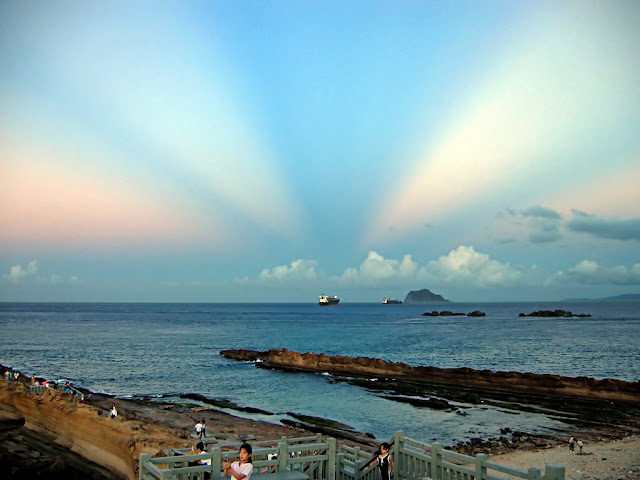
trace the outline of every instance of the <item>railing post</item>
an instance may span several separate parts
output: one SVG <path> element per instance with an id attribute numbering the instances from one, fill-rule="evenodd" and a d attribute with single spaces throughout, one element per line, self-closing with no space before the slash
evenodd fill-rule
<path id="1" fill-rule="evenodd" d="M 222 462 L 222 452 L 220 446 L 214 446 L 211 448 L 212 458 L 212 478 L 217 480 L 220 476 L 222 468 L 221 466 Z"/>
<path id="2" fill-rule="evenodd" d="M 432 471 L 432 474 L 436 480 L 437 480 L 442 478 L 442 453 L 443 445 L 435 441 L 432 445 L 432 454 L 433 468 L 436 469 Z"/>
<path id="3" fill-rule="evenodd" d="M 486 474 L 487 468 L 486 470 L 487 454 L 477 454 L 475 457 L 475 480 L 481 480 L 486 478 Z"/>
<path id="4" fill-rule="evenodd" d="M 336 446 L 336 439 L 329 437 L 327 440 L 328 447 L 327 450 L 328 455 L 327 466 L 327 480 L 336 480 L 336 470 L 338 458 Z"/>
<path id="5" fill-rule="evenodd" d="M 360 447 L 355 447 L 354 450 L 354 478 L 355 480 L 359 480 L 362 476 L 362 472 L 360 470 L 361 465 L 360 462 Z"/>
<path id="6" fill-rule="evenodd" d="M 342 452 L 336 455 L 335 467 L 334 471 L 335 469 L 336 480 L 340 480 L 343 478 L 343 474 L 342 465 L 344 465 L 345 454 L 346 453 Z M 327 475 L 329 475 L 329 474 L 331 467 L 331 463 L 329 463 L 329 467 Z"/>
<path id="7" fill-rule="evenodd" d="M 392 456 L 395 462 L 396 474 L 397 478 L 405 478 L 407 474 L 406 463 L 406 457 L 404 454 L 404 439 L 405 437 L 403 431 L 396 431 L 394 435 L 394 444 L 392 447 Z"/>
<path id="8" fill-rule="evenodd" d="M 288 450 L 288 444 L 286 440 L 278 442 L 278 471 L 283 472 L 287 470 Z"/>
<path id="9" fill-rule="evenodd" d="M 528 470 L 528 474 L 527 479 L 530 480 L 538 480 L 542 477 L 540 468 L 529 468 Z"/>
<path id="10" fill-rule="evenodd" d="M 565 467 L 557 465 L 547 465 L 545 468 L 545 473 L 544 480 L 565 480 Z"/>
<path id="11" fill-rule="evenodd" d="M 150 455 L 149 453 L 141 453 L 139 457 L 139 480 L 143 480 L 144 474 L 144 470 L 147 462 L 149 461 Z"/>

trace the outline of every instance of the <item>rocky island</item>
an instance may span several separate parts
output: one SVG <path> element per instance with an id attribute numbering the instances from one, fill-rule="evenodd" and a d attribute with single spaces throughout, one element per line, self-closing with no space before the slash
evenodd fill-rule
<path id="1" fill-rule="evenodd" d="M 434 293 L 427 289 L 423 289 L 416 291 L 410 291 L 405 298 L 405 303 L 446 303 L 450 301 L 438 294 L 434 294 Z"/>
<path id="2" fill-rule="evenodd" d="M 560 309 L 555 310 L 543 310 L 532 312 L 528 314 L 522 313 L 519 314 L 519 317 L 551 317 L 574 318 L 572 317 L 586 318 L 591 317 L 591 314 L 582 313 L 580 314 L 574 314 L 573 312 Z"/>
<path id="3" fill-rule="evenodd" d="M 438 311 L 426 312 L 421 315 L 426 316 L 463 316 L 478 317 L 482 317 L 486 316 L 486 313 L 481 311 L 476 310 L 468 313 L 458 312 L 454 312 L 445 310 L 443 311 Z"/>

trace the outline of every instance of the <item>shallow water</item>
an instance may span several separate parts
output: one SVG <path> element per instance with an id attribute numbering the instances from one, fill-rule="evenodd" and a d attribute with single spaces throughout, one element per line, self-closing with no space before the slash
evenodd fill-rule
<path id="1" fill-rule="evenodd" d="M 64 378 L 90 390 L 122 396 L 143 395 L 175 395 L 192 392 L 215 398 L 226 398 L 242 406 L 251 406 L 281 415 L 290 412 L 333 419 L 385 440 L 401 429 L 408 436 L 426 441 L 438 440 L 446 444 L 474 437 L 496 437 L 502 427 L 543 433 L 563 425 L 544 416 L 484 406 L 464 405 L 466 416 L 398 403 L 362 388 L 333 382 L 328 375 L 291 373 L 267 370 L 220 357 L 220 350 L 239 348 L 258 350 L 277 348 L 334 355 L 365 356 L 411 364 L 556 374 L 637 381 L 640 376 L 640 303 L 510 303 L 421 305 L 341 304 L 336 307 L 320 307 L 314 304 L 0 304 L 0 363 L 50 379 Z M 592 313 L 592 318 L 519 318 L 518 313 L 559 308 L 578 313 Z M 425 317 L 420 314 L 436 309 L 469 312 L 476 310 L 487 312 L 487 317 Z M 278 417 L 265 417 L 272 422 Z"/>

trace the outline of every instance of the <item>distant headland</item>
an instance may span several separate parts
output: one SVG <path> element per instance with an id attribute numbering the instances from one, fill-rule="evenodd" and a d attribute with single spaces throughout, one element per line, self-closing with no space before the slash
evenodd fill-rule
<path id="1" fill-rule="evenodd" d="M 594 299 L 590 298 L 577 298 L 563 300 L 566 302 L 633 302 L 640 301 L 640 293 L 635 294 L 626 294 L 608 297 Z"/>

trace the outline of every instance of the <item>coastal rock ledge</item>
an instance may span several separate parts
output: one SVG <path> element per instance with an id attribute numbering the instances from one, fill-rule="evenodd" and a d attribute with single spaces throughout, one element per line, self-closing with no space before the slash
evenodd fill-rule
<path id="1" fill-rule="evenodd" d="M 331 356 L 323 354 L 293 352 L 283 348 L 264 351 L 257 351 L 238 349 L 221 351 L 221 356 L 242 361 L 260 361 L 264 367 L 313 372 L 328 372 L 332 374 L 381 378 L 392 377 L 418 383 L 446 385 L 507 391 L 511 392 L 515 391 L 574 398 L 579 397 L 617 402 L 628 402 L 636 404 L 640 401 L 640 382 L 629 382 L 612 379 L 599 380 L 588 377 L 564 377 L 555 375 L 512 372 L 495 372 L 488 370 L 476 370 L 469 368 L 457 368 L 447 369 L 428 366 L 413 367 L 407 364 L 366 357 Z"/>

